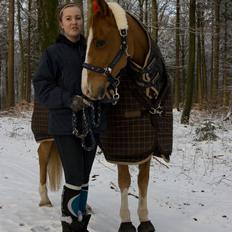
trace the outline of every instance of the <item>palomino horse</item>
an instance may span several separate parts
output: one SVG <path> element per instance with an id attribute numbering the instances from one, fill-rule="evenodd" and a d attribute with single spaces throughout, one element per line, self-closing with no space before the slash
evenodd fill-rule
<path id="1" fill-rule="evenodd" d="M 82 91 L 85 96 L 92 100 L 104 100 L 109 97 L 116 103 L 119 98 L 118 92 L 120 71 L 127 66 L 129 59 L 138 66 L 143 67 L 149 50 L 149 44 L 146 32 L 136 20 L 122 9 L 117 3 L 107 3 L 103 0 L 93 0 L 93 7 L 94 13 L 90 25 L 87 46 L 86 60 L 84 65 L 82 80 Z M 138 184 L 139 194 L 138 209 L 137 211 L 140 222 L 138 229 L 139 232 L 153 232 L 155 229 L 148 216 L 147 200 L 147 193 L 149 178 L 150 161 L 153 153 L 149 153 L 146 159 L 140 160 L 139 165 Z M 128 191 L 131 180 L 128 163 L 124 162 L 116 162 L 118 169 L 118 182 L 121 194 L 121 205 L 120 210 L 121 224 L 119 228 L 119 232 L 135 232 L 137 228 L 131 223 L 130 212 L 128 206 Z"/>
<path id="2" fill-rule="evenodd" d="M 39 145 L 38 149 L 39 167 L 40 182 L 39 185 L 40 201 L 39 206 L 52 206 L 51 202 L 48 196 L 48 188 L 47 184 L 49 179 L 49 186 L 52 191 L 58 191 L 61 185 L 62 171 L 62 167 L 57 149 L 52 136 L 48 134 L 48 109 L 41 105 L 35 99 L 32 116 L 31 127 L 33 133 L 36 141 Z"/>
<path id="3" fill-rule="evenodd" d="M 53 140 L 44 140 L 39 143 L 38 151 L 39 161 L 40 185 L 39 183 L 39 185 L 40 201 L 39 206 L 47 206 L 51 207 L 53 205 L 52 204 L 48 196 L 47 177 L 49 178 L 49 186 L 52 191 L 58 191 L 61 185 L 62 169 L 62 167 L 59 156 L 58 151 L 55 144 Z"/>

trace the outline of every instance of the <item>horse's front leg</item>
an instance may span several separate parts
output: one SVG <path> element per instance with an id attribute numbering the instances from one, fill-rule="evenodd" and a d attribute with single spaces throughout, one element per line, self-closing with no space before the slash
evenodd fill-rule
<path id="1" fill-rule="evenodd" d="M 43 141 L 45 142 L 41 142 L 38 149 L 39 162 L 40 176 L 40 187 L 39 185 L 40 201 L 39 206 L 52 206 L 51 202 L 48 197 L 47 190 L 47 184 L 46 186 L 47 178 L 47 167 L 52 146 L 53 142 L 54 141 Z"/>
<path id="2" fill-rule="evenodd" d="M 148 161 L 139 165 L 138 185 L 139 189 L 139 197 L 138 210 L 138 214 L 140 222 L 140 224 L 138 228 L 138 232 L 153 232 L 156 230 L 155 229 L 148 217 L 147 198 L 147 192 L 149 180 L 150 160 L 150 158 Z"/>
<path id="3" fill-rule="evenodd" d="M 131 182 L 131 179 L 129 171 L 128 165 L 118 165 L 118 182 L 121 194 L 121 205 L 120 210 L 121 224 L 118 232 L 136 232 L 136 228 L 134 226 L 131 222 L 130 214 L 128 206 L 128 190 L 130 186 Z"/>

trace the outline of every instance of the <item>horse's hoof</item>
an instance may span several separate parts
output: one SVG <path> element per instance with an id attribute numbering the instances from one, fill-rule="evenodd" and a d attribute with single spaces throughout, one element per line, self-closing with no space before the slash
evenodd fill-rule
<path id="1" fill-rule="evenodd" d="M 148 221 L 144 222 L 141 222 L 139 226 L 138 227 L 138 232 L 155 232 L 155 229 L 152 223 L 150 222 L 152 221 Z"/>
<path id="2" fill-rule="evenodd" d="M 120 224 L 120 228 L 119 228 L 118 232 L 136 232 L 136 228 L 135 227 L 132 223 L 133 222 L 124 222 Z"/>
<path id="3" fill-rule="evenodd" d="M 53 207 L 52 203 L 49 201 L 50 202 L 45 202 L 41 201 L 39 204 L 40 207 Z"/>
<path id="4" fill-rule="evenodd" d="M 86 210 L 87 214 L 94 214 L 92 207 L 88 204 L 87 203 Z"/>

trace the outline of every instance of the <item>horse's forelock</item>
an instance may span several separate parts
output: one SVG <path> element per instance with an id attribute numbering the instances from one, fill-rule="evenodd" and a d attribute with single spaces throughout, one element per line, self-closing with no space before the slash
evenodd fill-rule
<path id="1" fill-rule="evenodd" d="M 107 3 L 104 1 L 95 1 L 102 4 L 104 2 L 105 6 L 104 8 L 108 7 L 107 8 L 107 14 L 104 13 L 103 7 L 102 5 L 98 5 L 100 8 L 100 10 L 97 10 L 96 14 L 94 14 L 90 23 L 90 27 L 92 27 L 94 32 L 100 22 L 100 21 L 107 22 L 107 21 L 110 22 L 113 17 L 114 22 L 116 22 L 117 27 L 119 31 L 123 29 L 128 29 L 128 24 L 126 14 L 126 12 L 118 3 L 114 2 L 109 2 Z M 98 8 L 99 7 L 95 8 L 98 9 Z"/>
<path id="2" fill-rule="evenodd" d="M 118 29 L 118 30 L 127 29 L 128 29 L 128 24 L 126 16 L 126 12 L 125 11 L 118 3 L 114 2 L 110 2 L 109 4 L 108 2 L 108 5 L 112 12 L 114 16 Z"/>

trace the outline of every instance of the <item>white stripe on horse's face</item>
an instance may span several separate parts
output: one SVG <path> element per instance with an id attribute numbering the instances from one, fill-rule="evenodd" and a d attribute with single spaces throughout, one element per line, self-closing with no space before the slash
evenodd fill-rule
<path id="1" fill-rule="evenodd" d="M 81 86 L 82 90 L 82 92 L 85 96 L 87 94 L 88 84 L 88 79 L 87 74 L 88 76 L 87 69 L 83 68 L 82 75 L 82 82 Z M 86 54 L 85 63 L 88 63 L 88 55 L 91 43 L 93 39 L 93 32 L 91 27 L 89 30 L 89 33 L 87 43 L 87 47 Z"/>

